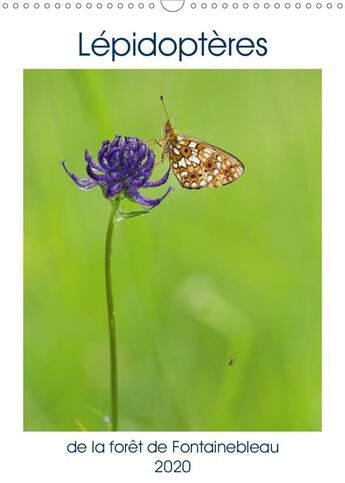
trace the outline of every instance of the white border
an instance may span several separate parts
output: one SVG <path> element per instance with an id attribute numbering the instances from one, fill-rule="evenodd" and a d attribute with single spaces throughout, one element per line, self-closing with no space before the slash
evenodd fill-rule
<path id="1" fill-rule="evenodd" d="M 165 59 L 138 60 L 127 58 L 114 65 L 107 59 L 81 59 L 76 54 L 77 32 L 83 31 L 97 36 L 103 29 L 117 34 L 135 31 L 145 33 L 155 30 L 167 34 L 171 29 L 171 17 L 155 11 L 143 22 L 140 14 L 124 15 L 110 18 L 94 11 L 92 16 L 72 11 L 59 20 L 50 12 L 38 12 L 28 20 L 26 12 L 0 14 L 1 63 L 0 116 L 1 150 L 2 160 L 0 200 L 2 226 L 1 235 L 0 265 L 1 313 L 0 362 L 2 387 L 1 410 L 2 419 L 1 448 L 3 481 L 22 479 L 38 482 L 85 481 L 153 481 L 155 477 L 168 481 L 178 478 L 193 481 L 209 481 L 211 477 L 220 481 L 297 482 L 307 480 L 322 481 L 332 474 L 342 475 L 342 429 L 344 425 L 344 315 L 343 292 L 344 254 L 345 241 L 343 223 L 345 164 L 343 151 L 345 99 L 344 95 L 345 77 L 344 68 L 343 11 L 325 15 L 318 12 L 298 13 L 291 10 L 279 16 L 273 11 L 254 14 L 238 12 L 229 16 L 216 15 L 212 19 L 201 16 L 197 20 L 193 12 L 186 11 L 178 17 L 179 32 L 183 35 L 216 29 L 222 33 L 234 35 L 266 36 L 269 41 L 269 54 L 264 58 L 209 59 L 191 58 L 184 64 L 183 68 L 323 68 L 323 429 L 321 433 L 138 433 L 22 433 L 22 152 L 22 68 L 65 68 L 182 67 Z M 192 456 L 193 472 L 187 475 L 156 475 L 153 471 L 154 456 L 66 455 L 65 444 L 70 441 L 108 440 L 112 437 L 121 441 L 138 440 L 201 439 L 271 441 L 280 443 L 280 455 L 264 455 Z"/>

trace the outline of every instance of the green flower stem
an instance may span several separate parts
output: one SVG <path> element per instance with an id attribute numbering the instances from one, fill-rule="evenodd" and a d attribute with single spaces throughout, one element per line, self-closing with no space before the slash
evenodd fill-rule
<path id="1" fill-rule="evenodd" d="M 111 389 L 111 424 L 110 431 L 117 431 L 117 424 L 118 420 L 117 415 L 117 402 L 118 397 L 117 384 L 117 362 L 116 339 L 116 329 L 114 307 L 112 288 L 111 263 L 112 247 L 113 231 L 117 213 L 120 205 L 120 197 L 116 197 L 111 201 L 112 206 L 107 230 L 105 252 L 105 269 L 106 289 L 106 293 L 108 313 L 109 332 L 110 344 L 110 367 Z"/>

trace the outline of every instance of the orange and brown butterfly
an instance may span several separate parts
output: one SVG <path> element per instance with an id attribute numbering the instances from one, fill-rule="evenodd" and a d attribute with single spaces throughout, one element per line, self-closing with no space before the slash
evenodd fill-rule
<path id="1" fill-rule="evenodd" d="M 189 189 L 199 189 L 205 187 L 218 187 L 226 185 L 234 181 L 242 175 L 244 171 L 244 166 L 241 161 L 232 154 L 224 150 L 199 139 L 185 135 L 179 134 L 176 132 L 170 121 L 162 95 L 161 99 L 167 117 L 167 121 L 163 128 L 163 138 L 160 144 L 162 148 L 162 161 L 167 156 L 176 177 L 182 187 Z"/>

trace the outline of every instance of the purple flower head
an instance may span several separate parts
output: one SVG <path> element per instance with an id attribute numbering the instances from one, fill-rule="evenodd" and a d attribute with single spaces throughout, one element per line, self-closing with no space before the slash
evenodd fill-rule
<path id="1" fill-rule="evenodd" d="M 164 184 L 169 177 L 170 167 L 162 178 L 156 181 L 149 181 L 153 171 L 155 159 L 153 151 L 147 147 L 143 140 L 136 137 L 125 137 L 116 135 L 113 141 L 106 140 L 102 144 L 101 148 L 98 153 L 98 164 L 93 160 L 87 150 L 85 152 L 86 170 L 88 177 L 84 178 L 80 178 L 71 173 L 66 166 L 64 161 L 61 162 L 66 172 L 79 187 L 84 190 L 88 190 L 96 186 L 101 186 L 105 197 L 110 200 L 121 193 L 131 200 L 145 207 L 152 208 L 158 205 L 168 194 L 173 189 L 169 187 L 165 194 L 161 197 L 153 199 L 148 198 L 139 193 L 139 188 L 153 188 Z"/>

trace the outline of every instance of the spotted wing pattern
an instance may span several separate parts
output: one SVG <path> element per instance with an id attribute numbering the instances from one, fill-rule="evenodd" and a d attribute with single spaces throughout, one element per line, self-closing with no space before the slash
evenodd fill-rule
<path id="1" fill-rule="evenodd" d="M 203 187 L 217 187 L 226 185 L 234 181 L 242 175 L 244 171 L 244 167 L 240 160 L 231 154 L 226 152 L 219 148 L 198 139 L 176 134 L 171 140 L 168 151 L 169 157 L 174 173 L 182 187 L 189 189 L 199 189 Z"/>

